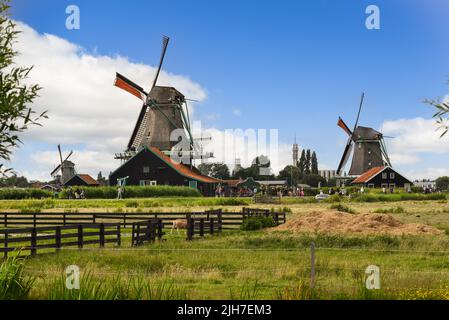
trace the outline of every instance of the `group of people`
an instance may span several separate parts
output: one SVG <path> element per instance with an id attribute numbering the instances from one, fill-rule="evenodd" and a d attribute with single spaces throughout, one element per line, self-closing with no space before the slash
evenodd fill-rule
<path id="1" fill-rule="evenodd" d="M 86 199 L 85 194 L 83 189 L 77 188 L 76 188 L 74 192 L 72 188 L 69 188 L 67 192 L 68 199 Z"/>

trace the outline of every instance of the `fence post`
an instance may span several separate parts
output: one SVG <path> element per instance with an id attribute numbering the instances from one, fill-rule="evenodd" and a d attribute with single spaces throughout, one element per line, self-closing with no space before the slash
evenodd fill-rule
<path id="1" fill-rule="evenodd" d="M 117 245 L 120 246 L 121 246 L 121 228 L 120 224 L 117 224 Z"/>
<path id="2" fill-rule="evenodd" d="M 212 236 L 214 233 L 214 218 L 210 218 L 209 221 L 209 225 L 210 229 L 209 232 Z"/>
<path id="3" fill-rule="evenodd" d="M 31 256 L 35 256 L 36 255 L 37 247 L 36 249 L 37 243 L 37 232 L 35 227 L 34 226 L 31 232 L 31 248 L 30 250 Z"/>
<path id="4" fill-rule="evenodd" d="M 36 222 L 37 224 L 36 217 L 36 213 L 33 213 L 33 227 L 36 228 Z"/>
<path id="5" fill-rule="evenodd" d="M 125 229 L 126 227 L 126 213 L 123 213 L 123 225 Z"/>
<path id="6" fill-rule="evenodd" d="M 102 247 L 102 249 L 105 245 L 105 228 L 104 223 L 101 223 L 100 226 L 99 231 L 99 235 L 100 247 Z"/>
<path id="7" fill-rule="evenodd" d="M 6 213 L 4 213 L 4 227 L 7 228 L 8 224 L 8 214 Z"/>
<path id="8" fill-rule="evenodd" d="M 63 213 L 63 224 L 65 227 L 66 223 L 66 213 Z"/>
<path id="9" fill-rule="evenodd" d="M 56 248 L 59 249 L 61 248 L 61 230 L 60 226 L 57 226 L 55 230 L 55 236 Z"/>
<path id="10" fill-rule="evenodd" d="M 83 248 L 83 227 L 80 223 L 78 226 L 78 246 L 79 248 Z"/>
<path id="11" fill-rule="evenodd" d="M 157 219 L 157 225 L 158 231 L 157 236 L 159 240 L 162 238 L 162 232 L 163 226 L 162 219 Z"/>
<path id="12" fill-rule="evenodd" d="M 220 209 L 217 215 L 218 217 L 217 216 L 218 220 L 218 232 L 221 233 L 222 229 L 222 213 L 221 209 Z"/>
<path id="13" fill-rule="evenodd" d="M 132 225 L 132 246 L 133 246 L 137 245 L 135 244 L 136 238 L 135 240 L 136 226 L 134 222 Z"/>
<path id="14" fill-rule="evenodd" d="M 8 255 L 8 235 L 9 235 L 7 230 L 5 230 L 4 237 L 5 235 L 4 242 L 5 251 L 4 254 L 4 258 L 6 259 Z"/>
<path id="15" fill-rule="evenodd" d="M 147 220 L 145 231 L 145 236 L 144 241 L 152 241 L 153 239 L 153 230 L 151 230 L 152 228 L 151 229 L 152 224 L 150 220 Z"/>
<path id="16" fill-rule="evenodd" d="M 203 237 L 204 237 L 204 218 L 201 218 L 200 221 L 200 236 Z"/>
<path id="17" fill-rule="evenodd" d="M 194 233 L 194 221 L 191 217 L 189 213 L 187 216 L 187 240 L 192 240 Z"/>
<path id="18" fill-rule="evenodd" d="M 314 288 L 315 280 L 315 245 L 313 241 L 311 244 L 311 252 L 310 250 L 311 256 L 311 273 L 310 286 L 312 290 Z"/>
<path id="19" fill-rule="evenodd" d="M 93 213 L 92 217 L 92 221 L 95 225 L 96 221 L 96 215 L 97 214 Z"/>

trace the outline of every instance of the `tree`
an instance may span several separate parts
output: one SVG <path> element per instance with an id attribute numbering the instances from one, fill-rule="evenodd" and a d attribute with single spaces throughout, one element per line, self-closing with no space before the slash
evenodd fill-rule
<path id="1" fill-rule="evenodd" d="M 227 165 L 223 163 L 202 163 L 198 166 L 198 170 L 204 175 L 210 176 L 215 178 L 220 179 L 226 180 L 230 178 L 230 171 Z"/>
<path id="2" fill-rule="evenodd" d="M 14 174 L 12 176 L 6 177 L 0 179 L 0 187 L 11 187 L 26 188 L 30 186 L 30 184 L 25 176 L 20 176 L 20 177 Z"/>
<path id="3" fill-rule="evenodd" d="M 436 124 L 438 125 L 438 129 L 443 131 L 440 137 L 442 137 L 449 131 L 449 127 L 448 123 L 449 119 L 449 98 L 445 97 L 447 98 L 443 100 L 425 100 L 425 104 L 426 103 L 432 106 L 436 109 L 436 113 L 432 117 L 436 119 Z"/>
<path id="4" fill-rule="evenodd" d="M 271 173 L 272 171 L 270 165 L 270 159 L 266 156 L 262 155 L 253 159 L 251 166 L 247 168 L 244 168 L 235 173 L 235 178 L 245 179 L 251 177 L 257 180 L 262 180 L 271 179 L 275 176 Z"/>
<path id="5" fill-rule="evenodd" d="M 325 186 L 326 182 L 326 180 L 322 177 L 320 175 L 314 174 L 308 174 L 307 176 L 306 174 L 302 180 L 302 183 L 309 185 L 312 187 L 318 187 L 318 186 L 321 181 L 321 186 Z"/>
<path id="6" fill-rule="evenodd" d="M 311 173 L 311 153 L 310 149 L 307 149 L 305 157 L 304 174 L 307 175 Z"/>
<path id="7" fill-rule="evenodd" d="M 296 186 L 299 182 L 300 184 L 301 176 L 300 169 L 296 166 L 291 165 L 287 165 L 286 167 L 279 172 L 278 178 L 283 180 L 287 180 L 288 184 L 291 186 Z"/>
<path id="8" fill-rule="evenodd" d="M 13 49 L 13 45 L 16 41 L 17 37 L 20 32 L 15 30 L 15 25 L 8 15 L 9 7 L 9 0 L 0 0 L 0 160 L 9 161 L 13 149 L 21 143 L 18 134 L 27 130 L 30 125 L 41 125 L 37 122 L 42 118 L 46 118 L 46 111 L 37 116 L 34 111 L 29 106 L 38 95 L 38 91 L 42 88 L 36 84 L 26 85 L 25 81 L 28 77 L 33 67 L 22 67 L 14 65 L 14 59 L 19 53 Z M 0 173 L 4 174 L 12 169 L 4 169 L 3 164 L 0 162 Z"/>
<path id="9" fill-rule="evenodd" d="M 318 162 L 317 157 L 315 151 L 312 153 L 311 160 L 311 173 L 316 174 L 318 174 Z"/>
<path id="10" fill-rule="evenodd" d="M 437 178 L 435 182 L 436 182 L 436 188 L 440 190 L 449 190 L 449 177 L 447 176 L 443 176 L 438 178 Z"/>
<path id="11" fill-rule="evenodd" d="M 305 172 L 305 151 L 303 148 L 301 154 L 300 159 L 298 165 L 299 170 L 300 172 L 301 178 L 302 178 Z"/>

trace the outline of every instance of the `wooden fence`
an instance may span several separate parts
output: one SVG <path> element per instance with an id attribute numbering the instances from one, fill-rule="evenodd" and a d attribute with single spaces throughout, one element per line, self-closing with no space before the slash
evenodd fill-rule
<path id="1" fill-rule="evenodd" d="M 5 228 L 9 227 L 30 226 L 36 227 L 41 226 L 70 225 L 74 224 L 117 223 L 124 227 L 131 227 L 134 222 L 160 218 L 164 227 L 171 226 L 174 220 L 179 219 L 187 219 L 188 214 L 194 218 L 203 218 L 208 219 L 212 217 L 217 220 L 220 215 L 222 230 L 230 230 L 239 228 L 243 221 L 248 215 L 246 207 L 240 212 L 223 212 L 220 210 L 212 210 L 201 212 L 155 212 L 141 213 L 137 212 L 127 213 L 78 213 L 62 212 L 22 213 L 0 213 L 0 222 Z M 280 224 L 286 221 L 285 213 L 271 213 L 274 219 Z M 249 209 L 252 210 L 261 210 L 259 209 Z"/>
<path id="2" fill-rule="evenodd" d="M 156 238 L 161 239 L 163 234 L 162 229 L 163 227 L 161 218 L 156 219 L 151 219 L 143 221 L 140 221 L 132 223 L 132 240 L 131 242 L 132 246 L 138 246 L 143 244 L 146 242 L 155 242 Z"/>
<path id="3" fill-rule="evenodd" d="M 272 217 L 275 224 L 276 225 L 278 225 L 282 223 L 285 223 L 286 219 L 286 215 L 285 212 L 272 212 L 268 209 L 261 209 L 247 208 L 243 207 L 242 210 L 243 219 L 245 219 L 249 217 Z"/>
<path id="4" fill-rule="evenodd" d="M 216 233 L 221 233 L 222 229 L 222 224 L 221 215 L 215 218 L 210 216 L 206 218 L 193 217 L 189 215 L 187 217 L 187 240 L 193 240 L 195 234 L 201 237 L 203 237 L 205 233 L 211 234 L 212 235 Z"/>
<path id="5" fill-rule="evenodd" d="M 106 243 L 112 243 L 121 244 L 121 237 L 120 224 L 92 223 L 90 224 L 81 224 L 61 226 L 39 227 L 15 228 L 0 229 L 0 251 L 6 258 L 9 252 L 16 250 L 29 251 L 31 256 L 36 255 L 38 251 L 45 249 L 58 249 L 69 246 L 77 246 L 82 249 L 85 245 L 95 244 L 99 244 L 100 247 L 104 247 Z"/>

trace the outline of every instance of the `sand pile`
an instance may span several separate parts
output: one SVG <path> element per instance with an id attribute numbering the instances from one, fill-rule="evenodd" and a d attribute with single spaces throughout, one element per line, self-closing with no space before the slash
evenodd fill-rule
<path id="1" fill-rule="evenodd" d="M 437 235 L 442 233 L 442 231 L 427 225 L 412 223 L 403 223 L 397 220 L 390 215 L 369 213 L 367 214 L 352 214 L 335 211 L 327 211 L 325 212 L 313 212 L 309 214 L 299 216 L 288 219 L 286 223 L 271 229 L 274 231 L 285 231 L 317 233 L 345 233 L 368 234 L 413 235 Z"/>

